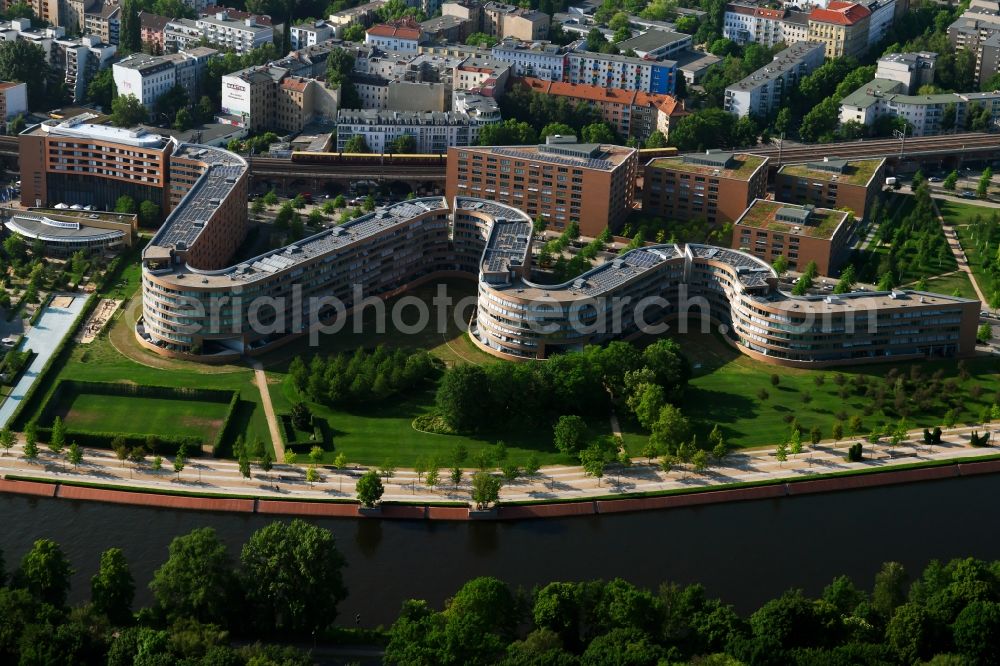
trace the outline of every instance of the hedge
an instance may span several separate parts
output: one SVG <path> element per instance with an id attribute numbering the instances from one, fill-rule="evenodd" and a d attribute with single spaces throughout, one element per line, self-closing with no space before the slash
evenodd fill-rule
<path id="1" fill-rule="evenodd" d="M 81 311 L 70 327 L 65 336 L 41 370 L 37 378 L 28 389 L 20 403 L 11 416 L 8 425 L 13 429 L 19 429 L 25 422 L 23 416 L 28 408 L 33 403 L 40 386 L 46 385 L 48 376 L 53 366 L 58 362 L 62 365 L 66 362 L 64 357 L 68 354 L 69 346 L 79 328 L 90 314 L 98 301 L 96 294 L 92 294 L 87 300 Z"/>
<path id="2" fill-rule="evenodd" d="M 85 430 L 79 430 L 67 427 L 65 431 L 66 442 L 74 442 L 84 447 L 110 449 L 112 441 L 120 436 L 125 441 L 127 448 L 146 447 L 151 435 L 138 433 L 89 431 Z M 193 436 L 174 437 L 157 435 L 153 435 L 156 439 L 155 451 L 147 451 L 148 454 L 161 454 L 172 455 L 176 454 L 182 444 L 187 446 L 187 457 L 199 457 L 202 452 L 200 438 Z M 47 442 L 51 439 L 52 427 L 37 427 L 38 441 Z"/>
<path id="3" fill-rule="evenodd" d="M 215 438 L 211 446 L 213 457 L 220 457 L 224 444 L 233 440 L 235 416 L 240 404 L 240 391 L 233 391 L 227 411 L 222 425 L 219 429 Z"/>
<path id="4" fill-rule="evenodd" d="M 38 306 L 28 322 L 28 326 L 34 326 L 47 306 L 50 304 L 53 297 L 53 294 L 50 293 L 42 303 Z"/>
<path id="5" fill-rule="evenodd" d="M 328 442 L 332 441 L 329 431 L 329 426 L 326 420 L 313 414 L 312 421 L 314 439 L 298 439 L 295 433 L 305 431 L 296 431 L 292 422 L 291 414 L 287 413 L 277 414 L 279 420 L 281 437 L 286 448 L 305 447 L 320 446 L 325 449 Z"/>
<path id="6" fill-rule="evenodd" d="M 220 451 L 223 444 L 232 433 L 233 416 L 240 402 L 240 391 L 182 387 L 170 387 L 113 382 L 98 382 L 62 379 L 56 385 L 40 409 L 35 420 L 40 441 L 47 441 L 51 434 L 51 426 L 47 425 L 54 417 L 52 412 L 64 396 L 85 393 L 98 395 L 154 397 L 172 399 L 182 398 L 196 401 L 222 403 L 228 400 L 228 406 L 224 420 L 210 447 L 213 455 Z M 96 448 L 110 448 L 112 440 L 118 437 L 124 438 L 128 447 L 144 446 L 150 435 L 139 433 L 83 430 L 66 427 L 66 438 L 81 445 Z M 201 450 L 202 440 L 193 436 L 169 436 L 155 435 L 158 443 L 158 453 L 175 453 L 182 444 L 187 444 L 189 455 L 197 455 Z"/>

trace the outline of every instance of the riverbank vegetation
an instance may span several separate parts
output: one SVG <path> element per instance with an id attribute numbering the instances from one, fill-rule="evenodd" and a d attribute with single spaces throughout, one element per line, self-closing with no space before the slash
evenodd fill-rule
<path id="1" fill-rule="evenodd" d="M 623 579 L 549 583 L 531 588 L 514 588 L 493 577 L 470 579 L 439 608 L 417 598 L 405 601 L 389 629 L 364 630 L 337 625 L 337 607 L 347 594 L 341 571 L 346 564 L 329 530 L 297 520 L 273 523 L 252 533 L 235 559 L 211 528 L 202 528 L 172 540 L 167 558 L 149 581 L 154 603 L 135 609 L 136 581 L 121 549 L 105 550 L 93 575 L 88 602 L 73 608 L 68 603 L 73 564 L 55 541 L 39 539 L 10 576 L 0 574 L 0 601 L 4 630 L 0 632 L 0 662 L 24 664 L 183 664 L 193 666 L 304 666 L 328 658 L 333 648 L 345 661 L 362 654 L 390 664 L 620 666 L 667 664 L 735 665 L 894 664 L 983 665 L 1000 661 L 1000 563 L 970 558 L 930 562 L 922 572 L 908 572 L 899 562 L 885 562 L 869 587 L 844 576 L 836 577 L 814 598 L 796 589 L 777 594 L 747 615 L 721 599 L 710 597 L 702 586 L 664 582 L 656 590 L 638 587 Z"/>

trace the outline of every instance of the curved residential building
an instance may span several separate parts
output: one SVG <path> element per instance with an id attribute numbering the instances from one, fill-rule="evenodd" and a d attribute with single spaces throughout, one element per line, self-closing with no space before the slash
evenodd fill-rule
<path id="1" fill-rule="evenodd" d="M 362 310 L 374 299 L 391 297 L 419 283 L 453 274 L 478 279 L 477 311 L 470 330 L 475 343 L 493 355 L 510 359 L 540 359 L 595 343 L 660 331 L 666 319 L 712 321 L 742 352 L 769 362 L 806 367 L 884 359 L 963 356 L 973 354 L 979 302 L 933 294 L 907 291 L 795 297 L 778 290 L 776 275 L 764 261 L 738 250 L 699 245 L 653 245 L 631 250 L 560 285 L 544 285 L 531 281 L 531 217 L 514 206 L 464 196 L 415 199 L 386 206 L 357 219 L 239 263 L 230 264 L 247 231 L 248 167 L 241 157 L 222 149 L 167 141 L 139 133 L 94 126 L 76 120 L 46 125 L 22 134 L 22 150 L 35 153 L 22 163 L 23 188 L 39 206 L 52 196 L 70 196 L 88 189 L 90 198 L 103 199 L 127 193 L 152 198 L 159 191 L 169 216 L 142 254 L 143 313 L 135 332 L 144 345 L 164 355 L 190 356 L 211 362 L 257 353 Z"/>

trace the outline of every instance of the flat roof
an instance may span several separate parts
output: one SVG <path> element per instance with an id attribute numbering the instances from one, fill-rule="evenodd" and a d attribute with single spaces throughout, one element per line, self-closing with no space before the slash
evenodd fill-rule
<path id="1" fill-rule="evenodd" d="M 623 51 L 627 51 L 630 49 L 637 51 L 653 51 L 663 47 L 685 41 L 691 41 L 691 36 L 686 34 L 675 32 L 652 28 L 641 34 L 617 43 L 617 46 Z"/>
<path id="2" fill-rule="evenodd" d="M 733 166 L 729 168 L 721 168 L 686 162 L 683 156 L 664 158 L 655 158 L 649 161 L 648 166 L 663 169 L 738 180 L 749 180 L 752 175 L 767 162 L 768 158 L 744 153 L 734 153 L 732 157 Z"/>
<path id="3" fill-rule="evenodd" d="M 52 136 L 63 136 L 98 140 L 111 142 L 150 149 L 156 149 L 163 148 L 166 144 L 167 140 L 162 136 L 150 133 L 140 128 L 128 129 L 102 125 L 89 124 L 85 121 L 92 119 L 91 114 L 86 114 L 65 120 L 46 120 L 29 133 L 40 133 Z"/>
<path id="4" fill-rule="evenodd" d="M 867 185 L 884 162 L 886 158 L 876 158 L 863 160 L 845 160 L 846 164 L 841 172 L 830 171 L 812 167 L 812 163 L 796 164 L 786 164 L 779 168 L 778 173 L 782 174 L 825 182 L 835 182 L 863 186 Z"/>
<path id="5" fill-rule="evenodd" d="M 554 144 L 546 146 L 529 146 L 455 147 L 454 150 L 493 155 L 557 165 L 606 171 L 612 171 L 622 165 L 637 149 L 627 147 L 608 145 L 570 143 L 563 146 L 578 151 L 592 151 L 599 148 L 600 158 L 589 158 L 553 152 L 542 152 L 546 149 L 559 148 L 561 144 Z"/>
<path id="6" fill-rule="evenodd" d="M 762 229 L 774 232 L 783 232 L 793 235 L 828 240 L 834 236 L 837 230 L 850 216 L 847 212 L 760 199 L 755 199 L 739 219 L 735 222 L 735 226 Z M 798 217 L 794 221 L 778 219 L 779 213 L 786 213 L 785 217 Z"/>

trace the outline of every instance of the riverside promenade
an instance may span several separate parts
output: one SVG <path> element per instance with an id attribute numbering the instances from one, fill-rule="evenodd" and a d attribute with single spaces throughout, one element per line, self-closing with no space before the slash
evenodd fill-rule
<path id="1" fill-rule="evenodd" d="M 929 446 L 920 441 L 921 432 L 910 432 L 911 437 L 896 447 L 865 445 L 865 460 L 847 463 L 846 450 L 855 439 L 822 442 L 780 463 L 773 448 L 734 452 L 700 472 L 685 464 L 664 472 L 657 463 L 637 459 L 629 466 L 609 466 L 603 478 L 595 479 L 576 466 L 545 467 L 535 475 L 503 483 L 499 511 L 470 517 L 525 518 L 614 512 L 783 496 L 1000 471 L 1000 449 L 991 446 L 975 448 L 968 444 L 972 431 L 991 432 L 988 426 L 947 429 L 941 444 Z M 276 465 L 267 473 L 254 464 L 250 478 L 243 478 L 235 461 L 191 458 L 179 475 L 172 470 L 173 459 L 164 456 L 161 470 L 153 471 L 150 458 L 139 464 L 119 461 L 109 450 L 85 449 L 82 463 L 75 467 L 61 456 L 43 449 L 35 460 L 25 459 L 21 442 L 0 458 L 0 491 L 176 508 L 302 515 L 358 516 L 355 482 L 367 469 L 359 467 L 340 470 L 319 466 L 319 481 L 308 483 L 305 465 Z M 463 481 L 455 487 L 448 479 L 432 489 L 411 470 L 398 470 L 384 482 L 383 517 L 469 519 L 471 470 L 465 470 Z"/>

